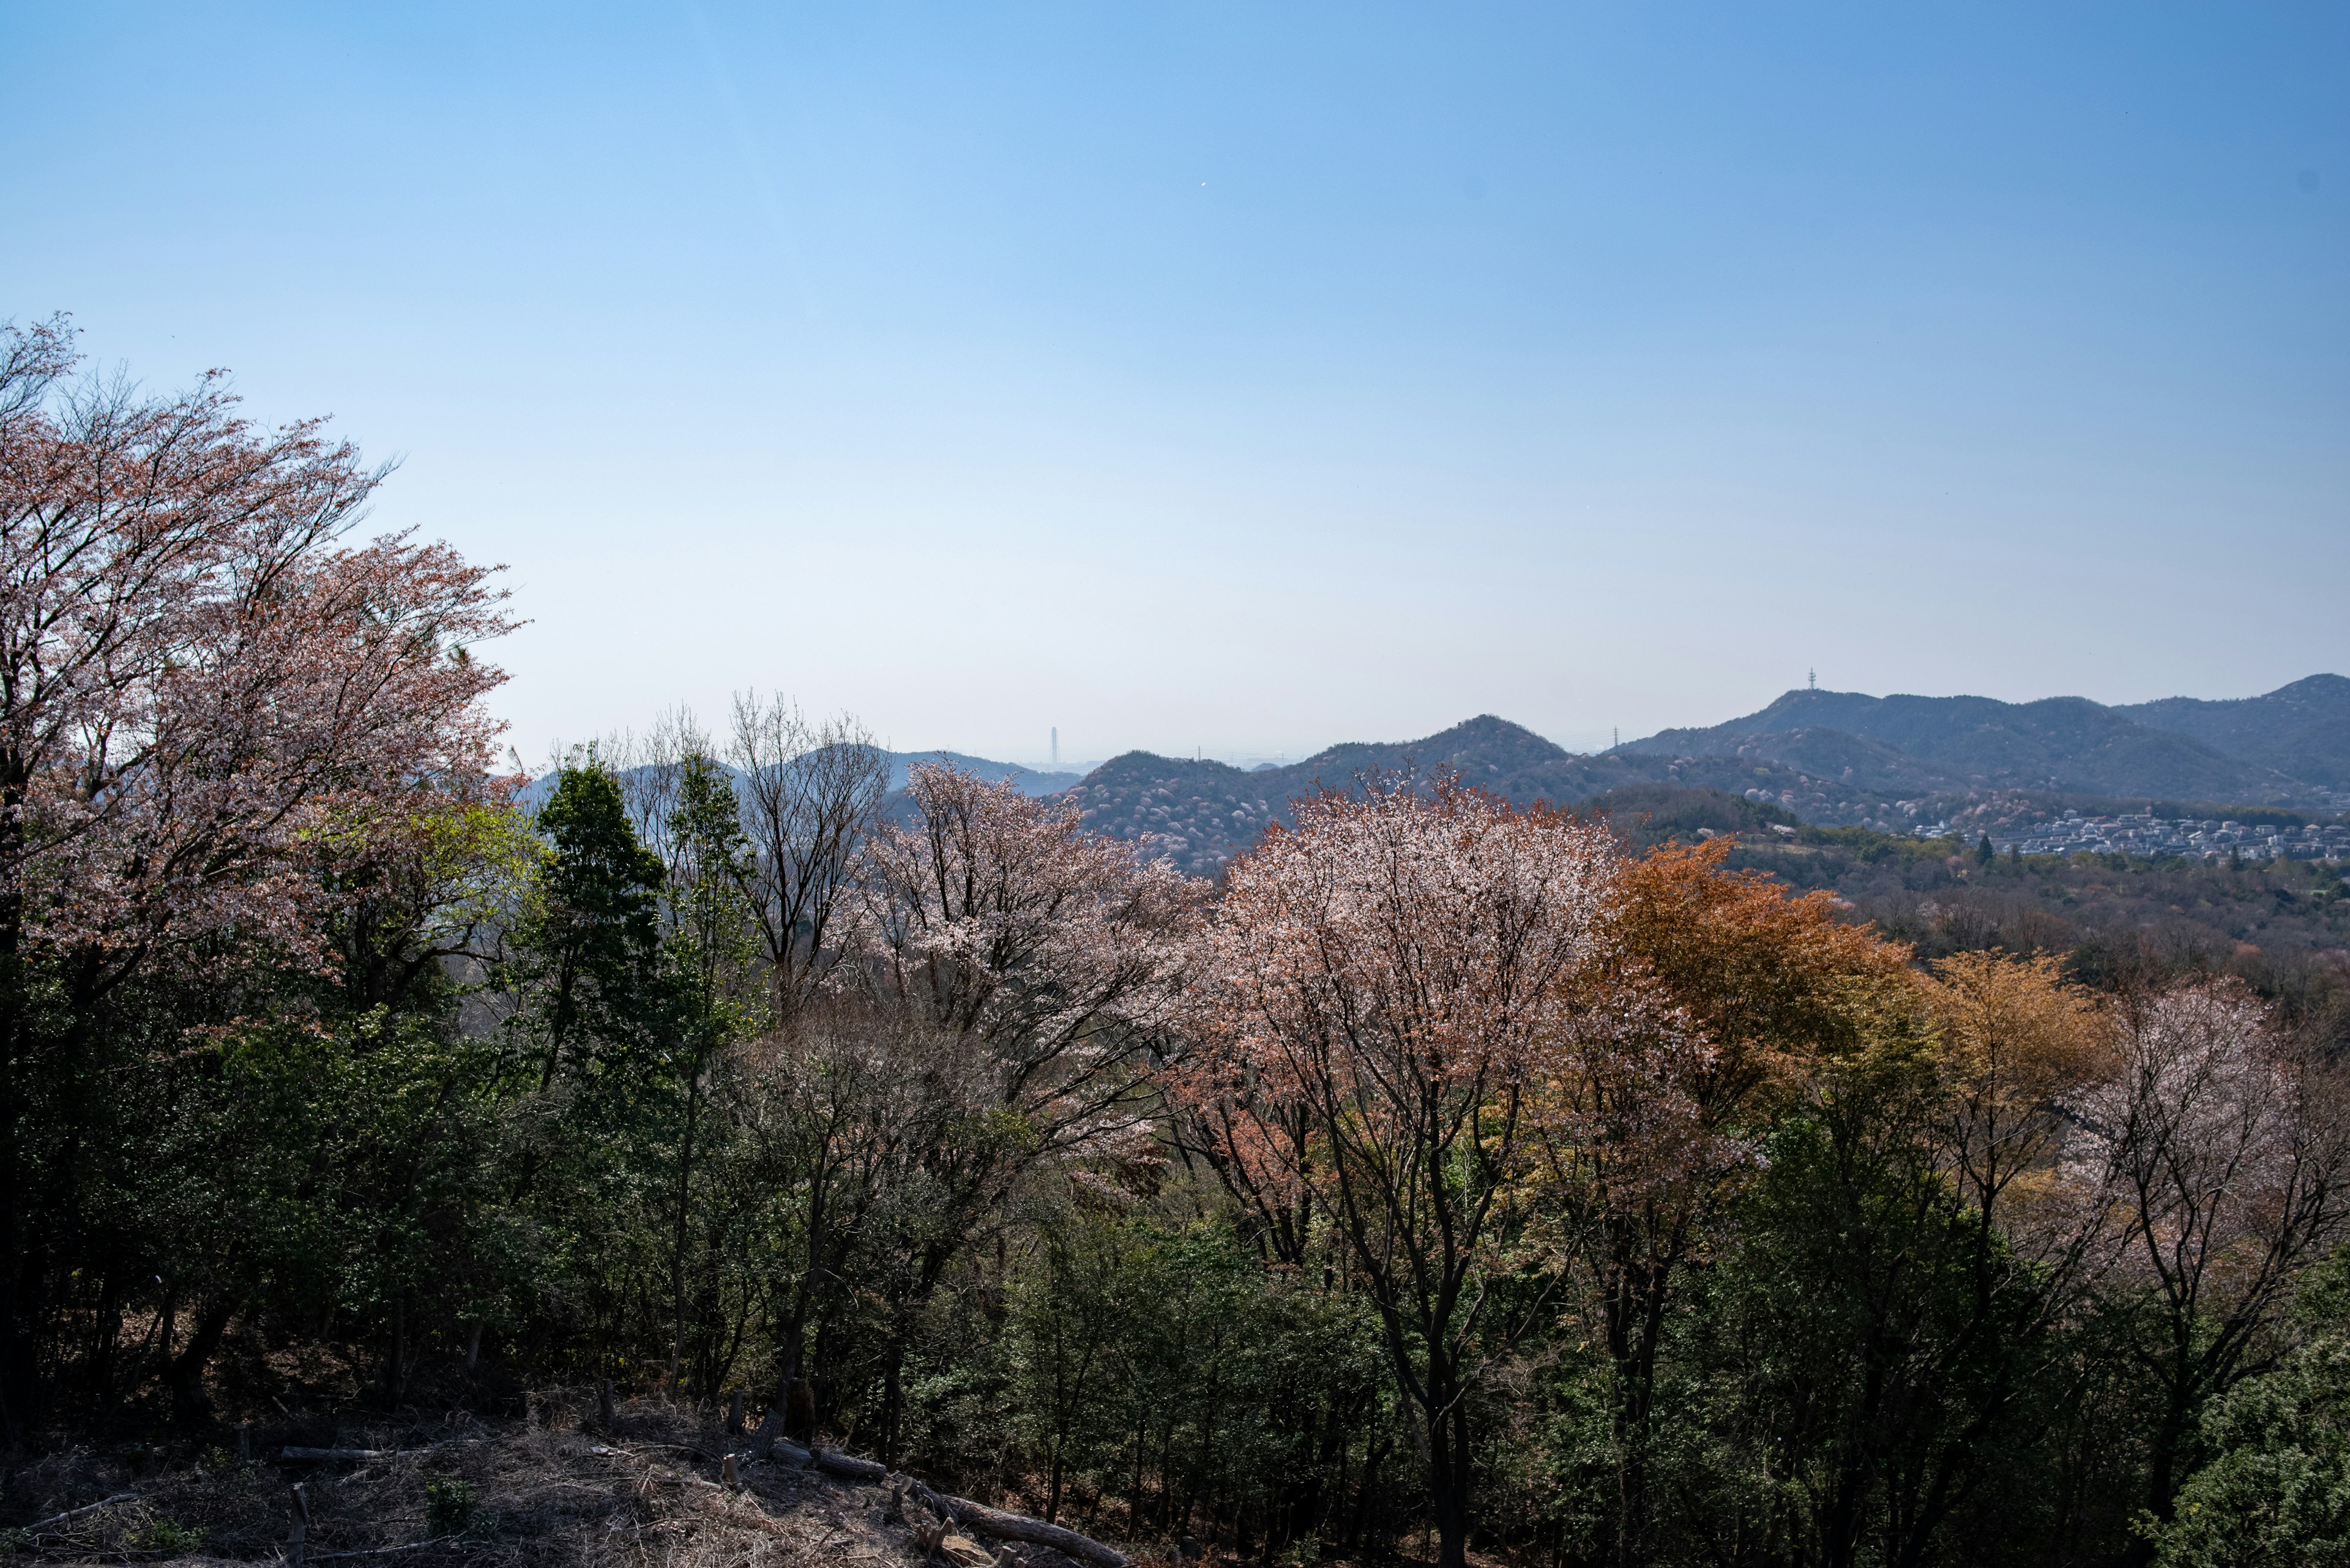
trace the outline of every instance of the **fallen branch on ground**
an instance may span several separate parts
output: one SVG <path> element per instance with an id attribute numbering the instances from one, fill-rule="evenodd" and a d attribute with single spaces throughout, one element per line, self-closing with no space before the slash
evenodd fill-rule
<path id="1" fill-rule="evenodd" d="M 459 1536 L 442 1536 L 416 1542 L 369 1549 L 355 1550 L 312 1555 L 307 1560 L 314 1563 L 359 1557 L 387 1554 L 444 1544 L 460 1540 Z"/>
<path id="2" fill-rule="evenodd" d="M 24 1528 L 27 1535 L 36 1534 L 49 1527 L 123 1501 L 134 1500 L 139 1494 L 134 1491 L 125 1491 L 97 1501 L 77 1507 L 54 1515 Z"/>

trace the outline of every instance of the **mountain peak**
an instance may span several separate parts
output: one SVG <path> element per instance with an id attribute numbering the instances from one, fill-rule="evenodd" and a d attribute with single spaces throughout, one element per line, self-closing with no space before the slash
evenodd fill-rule
<path id="1" fill-rule="evenodd" d="M 1481 714 L 1408 746 L 1425 764 L 1432 760 L 1448 762 L 1456 757 L 1473 756 L 1488 763 L 1500 760 L 1499 753 L 1519 762 L 1558 760 L 1570 754 L 1563 748 L 1523 726 L 1492 714 Z"/>

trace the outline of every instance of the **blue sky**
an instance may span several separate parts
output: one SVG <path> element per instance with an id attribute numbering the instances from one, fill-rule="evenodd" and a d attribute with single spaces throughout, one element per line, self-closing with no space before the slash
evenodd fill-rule
<path id="1" fill-rule="evenodd" d="M 266 419 L 327 411 L 373 454 L 404 459 L 376 514 L 504 564 L 528 628 L 505 645 L 504 708 L 525 755 L 754 685 L 861 715 L 891 742 L 1023 759 L 1149 750 L 1295 755 L 1336 739 L 1404 739 L 1492 711 L 1575 746 L 1747 712 L 1790 686 L 2106 700 L 2249 694 L 2350 659 L 2350 8 L 2325 6 L 721 5 L 11 6 L 0 10 L 6 316 L 72 310 L 92 356 L 164 386 L 224 365 Z"/>

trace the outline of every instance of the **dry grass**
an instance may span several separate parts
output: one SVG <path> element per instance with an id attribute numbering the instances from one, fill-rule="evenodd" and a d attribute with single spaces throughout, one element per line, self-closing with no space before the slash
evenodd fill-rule
<path id="1" fill-rule="evenodd" d="M 293 1517 L 290 1485 L 301 1481 L 310 1502 L 307 1562 L 362 1568 L 418 1568 L 456 1562 L 531 1568 L 795 1568 L 803 1563 L 920 1563 L 909 1524 L 888 1517 L 889 1492 L 775 1464 L 743 1464 L 737 1490 L 719 1484 L 727 1438 L 706 1416 L 650 1401 L 623 1402 L 608 1432 L 596 1423 L 594 1396 L 579 1390 L 533 1397 L 528 1419 L 494 1426 L 458 1416 L 439 1426 L 357 1424 L 260 1433 L 251 1464 L 216 1449 L 173 1453 L 141 1448 L 55 1452 L 6 1476 L 5 1517 L 18 1522 L 8 1540 L 21 1562 L 270 1562 L 283 1559 Z M 276 1456 L 285 1442 L 392 1450 L 381 1458 L 345 1463 L 279 1464 Z M 136 1497 L 25 1536 L 23 1527 L 64 1510 L 130 1490 Z M 1036 1568 L 1073 1568 L 1066 1557 L 1041 1548 L 1017 1547 L 1017 1560 Z"/>

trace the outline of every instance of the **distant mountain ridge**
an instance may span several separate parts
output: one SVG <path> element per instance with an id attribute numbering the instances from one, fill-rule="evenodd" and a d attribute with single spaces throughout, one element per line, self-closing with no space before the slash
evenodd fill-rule
<path id="1" fill-rule="evenodd" d="M 1081 821 L 1091 830 L 1130 838 L 1154 835 L 1160 851 L 1187 871 L 1205 875 L 1249 846 L 1268 823 L 1292 821 L 1291 801 L 1321 788 L 1349 789 L 1366 773 L 1451 768 L 1471 784 L 1521 804 L 1540 800 L 1570 805 L 1625 785 L 1666 780 L 1670 768 L 1643 758 L 1577 755 L 1521 726 L 1489 713 L 1414 742 L 1341 743 L 1295 764 L 1245 772 L 1221 763 L 1167 758 L 1139 751 L 1113 758 L 1065 794 L 1081 807 Z"/>
<path id="2" fill-rule="evenodd" d="M 2112 709 L 2143 724 L 2194 738 L 2225 754 L 2335 789 L 2350 788 L 2350 678 L 2319 673 L 2256 698 L 2220 701 L 2175 698 Z"/>
<path id="3" fill-rule="evenodd" d="M 1294 765 L 1244 772 L 1222 763 L 1132 753 L 1112 759 L 1067 791 L 1088 828 L 1128 838 L 1155 835 L 1159 848 L 1185 869 L 1205 875 L 1250 845 L 1268 823 L 1290 821 L 1290 801 L 1317 787 L 1348 787 L 1363 772 L 1450 767 L 1475 784 L 1518 803 L 1635 803 L 1652 810 L 1659 789 L 1719 794 L 1823 824 L 1864 824 L 1902 832 L 1963 812 L 1984 826 L 2043 815 L 2067 796 L 2324 806 L 2337 780 L 2350 779 L 2350 680 L 2322 674 L 2260 697 L 2219 702 L 2178 699 L 2123 710 L 2069 696 L 2021 704 L 1978 697 L 1929 698 L 1799 690 L 1757 712 L 1711 728 L 1669 730 L 1597 754 L 1577 755 L 1503 718 L 1484 714 L 1416 742 L 1341 743 Z"/>
<path id="4" fill-rule="evenodd" d="M 905 789 L 912 767 L 927 764 L 947 764 L 992 783 L 1012 782 L 1024 794 L 1040 796 L 1056 794 L 1079 782 L 1082 775 L 1072 773 L 1042 772 L 942 749 L 920 752 L 884 752 L 889 770 L 889 790 L 894 793 Z M 557 771 L 551 769 L 525 784 L 516 797 L 523 805 L 535 808 L 550 797 L 557 778 Z M 723 764 L 740 789 L 741 774 L 730 764 Z M 644 770 L 633 768 L 624 771 L 624 779 Z"/>
<path id="5" fill-rule="evenodd" d="M 2261 697 L 2222 701 L 2175 699 L 2117 709 L 2072 696 L 2016 704 L 1981 697 L 1928 698 L 1801 690 L 1790 691 L 1756 713 L 1704 729 L 1673 729 L 1624 744 L 1618 752 L 1643 755 L 1764 757 L 1802 768 L 1815 776 L 1877 793 L 2005 788 L 2202 800 L 2313 804 L 2350 774 L 2350 679 L 2321 674 Z"/>
<path id="6" fill-rule="evenodd" d="M 949 765 L 991 783 L 1014 782 L 1023 794 L 1040 795 L 1054 794 L 1081 781 L 1083 774 L 1035 770 L 1016 764 L 1000 763 L 951 751 L 934 751 L 887 753 L 890 767 L 890 791 L 905 789 L 912 767 L 927 764 Z"/>
<path id="7" fill-rule="evenodd" d="M 1293 820 L 1293 801 L 1319 788 L 1352 789 L 1365 773 L 1451 768 L 1468 782 L 1516 803 L 1623 806 L 1666 823 L 1682 817 L 1725 831 L 1762 820 L 1976 833 L 2038 820 L 2059 811 L 2068 797 L 2299 807 L 2350 806 L 2350 679 L 2322 673 L 2257 697 L 2220 701 L 2179 698 L 2118 707 L 2069 696 L 2016 704 L 1991 699 L 1792 691 L 1755 713 L 1711 727 L 1667 730 L 1596 754 L 1576 754 L 1510 721 L 1485 713 L 1417 741 L 1339 743 L 1299 763 L 1245 770 L 1222 763 L 1128 752 L 1079 778 L 945 751 L 889 753 L 893 815 L 910 809 L 902 792 L 912 766 L 933 762 L 1075 804 L 1087 828 L 1120 837 L 1153 836 L 1155 848 L 1187 871 L 1206 876 L 1251 846 L 1269 824 Z M 543 799 L 552 776 L 533 783 L 525 800 Z"/>

